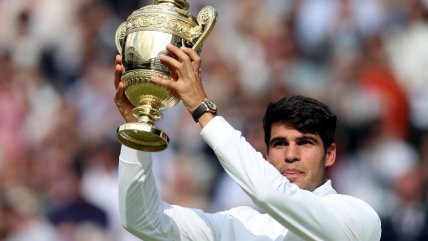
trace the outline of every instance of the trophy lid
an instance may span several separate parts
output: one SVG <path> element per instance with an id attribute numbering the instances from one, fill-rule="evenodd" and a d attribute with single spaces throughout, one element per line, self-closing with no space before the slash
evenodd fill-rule
<path id="1" fill-rule="evenodd" d="M 187 10 L 189 9 L 189 3 L 185 0 L 155 0 L 154 2 L 155 4 L 166 3 L 171 3 L 182 9 Z"/>

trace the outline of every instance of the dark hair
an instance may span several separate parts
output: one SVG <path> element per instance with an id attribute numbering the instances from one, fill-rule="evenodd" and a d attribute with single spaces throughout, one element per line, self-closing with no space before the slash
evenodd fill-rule
<path id="1" fill-rule="evenodd" d="M 269 104 L 266 110 L 263 120 L 263 126 L 265 134 L 265 143 L 268 150 L 271 136 L 271 129 L 273 124 L 279 123 L 288 125 L 303 133 L 319 134 L 323 142 L 325 150 L 332 144 L 334 143 L 334 138 L 335 134 L 337 117 L 326 105 L 312 98 L 300 96 L 292 96 L 283 98 L 277 102 Z"/>

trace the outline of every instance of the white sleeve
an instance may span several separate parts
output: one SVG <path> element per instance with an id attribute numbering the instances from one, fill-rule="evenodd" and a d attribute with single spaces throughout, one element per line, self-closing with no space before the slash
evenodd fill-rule
<path id="1" fill-rule="evenodd" d="M 354 221 L 364 219 L 366 213 L 353 212 L 353 216 L 334 206 L 343 203 L 342 199 L 334 200 L 317 196 L 309 191 L 303 190 L 291 183 L 279 173 L 277 169 L 266 161 L 260 153 L 256 152 L 248 142 L 242 137 L 241 133 L 228 124 L 222 117 L 217 116 L 204 127 L 201 134 L 204 139 L 216 154 L 225 170 L 243 189 L 253 200 L 256 204 L 290 231 L 306 240 L 327 240 L 331 241 L 362 240 L 357 225 Z M 366 222 L 376 219 L 370 218 Z"/>
<path id="2" fill-rule="evenodd" d="M 138 151 L 122 146 L 121 153 L 119 159 L 119 201 L 121 220 L 123 227 L 136 236 L 146 241 L 194 240 L 195 241 L 205 240 L 210 241 L 218 240 L 216 236 L 215 220 L 213 215 L 205 213 L 200 210 L 187 208 L 171 205 L 161 200 L 152 173 L 152 163 L 150 154 Z"/>

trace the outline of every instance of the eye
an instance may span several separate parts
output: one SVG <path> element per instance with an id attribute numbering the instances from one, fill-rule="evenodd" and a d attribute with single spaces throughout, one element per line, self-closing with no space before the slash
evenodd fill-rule
<path id="1" fill-rule="evenodd" d="M 315 143 L 313 140 L 309 139 L 303 139 L 297 142 L 299 143 L 296 144 L 301 145 L 314 145 Z"/>
<path id="2" fill-rule="evenodd" d="M 271 147 L 279 147 L 286 146 L 287 144 L 285 140 L 283 139 L 275 139 L 271 141 Z"/>

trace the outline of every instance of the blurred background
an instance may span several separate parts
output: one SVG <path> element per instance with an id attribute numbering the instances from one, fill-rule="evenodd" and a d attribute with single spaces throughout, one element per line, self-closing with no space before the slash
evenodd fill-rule
<path id="1" fill-rule="evenodd" d="M 424 0 L 215 0 L 190 0 L 191 12 L 195 17 L 202 7 L 212 4 L 218 11 L 217 25 L 203 46 L 203 82 L 209 97 L 217 103 L 220 113 L 251 142 L 256 149 L 265 154 L 262 119 L 266 105 L 284 96 L 299 94 L 316 98 L 328 104 L 339 116 L 337 136 L 338 153 L 337 162 L 329 174 L 335 188 L 340 192 L 358 197 L 369 203 L 381 215 L 383 229 L 382 240 L 395 241 L 428 240 L 427 177 L 428 165 L 428 1 Z M 0 0 L 0 241 L 125 241 L 138 240 L 120 228 L 117 195 L 117 168 L 120 146 L 114 137 L 116 129 L 123 121 L 114 104 L 113 72 L 115 55 L 114 35 L 117 28 L 133 11 L 152 2 L 132 0 Z M 164 112 L 165 118 L 156 124 L 172 138 L 167 151 L 154 154 L 154 170 L 161 194 L 167 202 L 210 211 L 219 211 L 238 205 L 253 205 L 238 187 L 225 175 L 212 153 L 199 136 L 200 129 L 181 104 Z"/>

